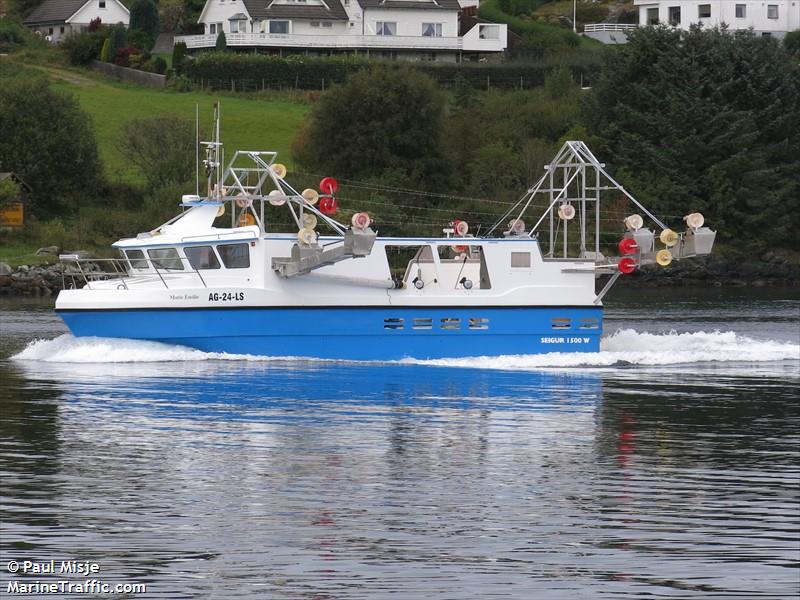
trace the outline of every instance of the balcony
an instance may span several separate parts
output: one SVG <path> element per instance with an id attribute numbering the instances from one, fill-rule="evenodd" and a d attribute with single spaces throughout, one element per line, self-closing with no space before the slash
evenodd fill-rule
<path id="1" fill-rule="evenodd" d="M 246 33 L 226 33 L 226 42 L 228 47 L 253 47 L 334 50 L 389 50 L 471 52 L 501 52 L 505 49 L 507 36 L 506 25 L 495 25 L 477 24 L 463 37 L 393 36 L 363 35 L 325 35 Z M 189 49 L 213 48 L 216 42 L 217 34 L 205 35 L 175 36 L 174 42 L 184 42 Z"/>

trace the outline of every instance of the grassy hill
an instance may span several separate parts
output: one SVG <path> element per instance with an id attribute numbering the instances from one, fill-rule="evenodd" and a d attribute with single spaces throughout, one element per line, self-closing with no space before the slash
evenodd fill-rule
<path id="1" fill-rule="evenodd" d="M 56 89 L 74 94 L 92 119 L 104 169 L 110 180 L 137 183 L 143 182 L 141 175 L 117 148 L 123 126 L 132 119 L 157 114 L 175 113 L 193 121 L 197 105 L 199 106 L 201 130 L 210 128 L 213 103 L 220 100 L 222 113 L 222 137 L 228 157 L 237 149 L 278 151 L 281 161 L 291 166 L 290 145 L 295 133 L 309 108 L 307 104 L 297 102 L 236 97 L 225 97 L 201 92 L 179 93 L 168 90 L 158 90 L 117 83 L 101 77 L 87 76 L 71 70 L 51 67 L 36 67 L 36 70 L 46 74 Z"/>

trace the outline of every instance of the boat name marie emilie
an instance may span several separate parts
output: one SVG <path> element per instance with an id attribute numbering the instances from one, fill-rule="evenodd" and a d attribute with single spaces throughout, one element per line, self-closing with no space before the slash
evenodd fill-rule
<path id="1" fill-rule="evenodd" d="M 195 294 L 191 294 L 181 295 L 170 294 L 170 299 L 173 300 L 195 300 L 199 299 L 199 296 Z"/>
<path id="2" fill-rule="evenodd" d="M 75 561 L 59 561 L 51 560 L 42 562 L 28 561 L 22 561 L 20 570 L 22 573 L 39 574 L 68 574 L 89 575 L 99 573 L 100 567 L 98 563 Z"/>

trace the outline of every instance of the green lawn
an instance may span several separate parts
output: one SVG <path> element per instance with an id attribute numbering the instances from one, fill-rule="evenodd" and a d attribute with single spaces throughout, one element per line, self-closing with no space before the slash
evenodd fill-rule
<path id="1" fill-rule="evenodd" d="M 165 90 L 157 90 L 116 83 L 93 76 L 87 77 L 65 70 L 66 79 L 56 72 L 48 70 L 53 86 L 57 89 L 74 94 L 93 120 L 97 140 L 106 173 L 112 181 L 142 182 L 142 177 L 116 148 L 122 127 L 131 119 L 153 115 L 173 113 L 194 121 L 196 105 L 199 105 L 201 130 L 210 131 L 213 103 L 220 100 L 222 113 L 221 134 L 229 158 L 236 149 L 259 150 L 274 150 L 279 152 L 279 160 L 291 167 L 292 163 L 289 154 L 291 142 L 309 108 L 306 104 L 285 101 L 224 97 L 199 92 L 181 93 Z"/>

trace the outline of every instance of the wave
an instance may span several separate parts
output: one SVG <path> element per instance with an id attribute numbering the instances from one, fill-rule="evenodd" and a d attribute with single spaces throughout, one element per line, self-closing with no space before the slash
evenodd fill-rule
<path id="1" fill-rule="evenodd" d="M 559 353 L 422 360 L 404 359 L 398 363 L 451 367 L 514 370 L 532 370 L 545 368 L 612 367 L 628 365 L 651 366 L 679 365 L 698 363 L 729 363 L 733 362 L 754 363 L 800 360 L 800 344 L 771 340 L 758 340 L 732 332 L 702 332 L 653 334 L 626 328 L 602 338 L 600 353 Z M 76 338 L 68 333 L 51 340 L 35 340 L 11 359 L 21 361 L 36 361 L 54 363 L 123 363 L 201 361 L 277 361 L 310 360 L 302 357 L 268 357 L 207 352 L 182 346 L 146 341 L 92 337 Z"/>

